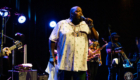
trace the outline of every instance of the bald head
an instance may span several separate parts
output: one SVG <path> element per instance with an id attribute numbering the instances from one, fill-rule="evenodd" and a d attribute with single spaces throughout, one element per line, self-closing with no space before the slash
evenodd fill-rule
<path id="1" fill-rule="evenodd" d="M 75 6 L 70 9 L 70 14 L 74 12 L 77 8 L 81 8 L 79 6 Z"/>
<path id="2" fill-rule="evenodd" d="M 78 19 L 83 15 L 82 10 L 79 6 L 75 6 L 71 8 L 70 11 L 70 18 L 74 18 Z"/>

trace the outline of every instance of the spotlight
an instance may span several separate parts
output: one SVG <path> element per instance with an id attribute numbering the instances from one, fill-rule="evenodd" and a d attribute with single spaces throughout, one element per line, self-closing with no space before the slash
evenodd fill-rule
<path id="1" fill-rule="evenodd" d="M 8 16 L 8 12 L 5 12 L 4 15 L 4 17 L 7 17 Z"/>
<path id="2" fill-rule="evenodd" d="M 19 24 L 20 23 L 24 23 L 26 21 L 26 17 L 24 16 L 20 16 L 18 19 Z"/>
<path id="3" fill-rule="evenodd" d="M 56 26 L 56 22 L 55 21 L 51 21 L 50 23 L 50 27 L 55 27 Z"/>
<path id="4" fill-rule="evenodd" d="M 4 15 L 3 14 L 0 10 L 0 16 Z"/>
<path id="5" fill-rule="evenodd" d="M 8 15 L 8 11 L 4 9 L 0 9 L 0 16 L 7 17 Z"/>

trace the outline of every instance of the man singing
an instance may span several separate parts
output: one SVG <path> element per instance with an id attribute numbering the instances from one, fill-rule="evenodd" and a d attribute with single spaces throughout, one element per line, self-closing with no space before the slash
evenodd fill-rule
<path id="1" fill-rule="evenodd" d="M 70 13 L 70 18 L 68 19 L 59 21 L 53 30 L 49 38 L 49 45 L 50 51 L 53 56 L 54 65 L 55 63 L 56 65 L 56 60 L 54 56 L 54 53 L 55 43 L 57 43 L 57 54 L 58 58 L 57 63 L 59 69 L 58 74 L 58 80 L 85 80 L 87 67 L 87 63 L 88 47 L 88 38 L 91 38 L 98 39 L 98 35 L 94 27 L 93 26 L 93 20 L 89 18 L 85 18 L 81 16 L 83 16 L 82 10 L 79 6 L 75 6 L 71 8 Z"/>

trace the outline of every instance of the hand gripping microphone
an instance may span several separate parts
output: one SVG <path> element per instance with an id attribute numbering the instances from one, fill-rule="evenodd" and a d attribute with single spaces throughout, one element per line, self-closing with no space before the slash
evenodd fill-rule
<path id="1" fill-rule="evenodd" d="M 82 14 L 81 19 L 85 21 L 86 19 Z"/>

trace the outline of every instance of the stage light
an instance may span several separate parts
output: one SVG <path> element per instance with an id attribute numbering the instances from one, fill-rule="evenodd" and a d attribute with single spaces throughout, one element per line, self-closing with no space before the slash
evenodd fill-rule
<path id="1" fill-rule="evenodd" d="M 4 15 L 3 14 L 0 10 L 0 16 Z"/>
<path id="2" fill-rule="evenodd" d="M 8 11 L 3 9 L 0 9 L 0 16 L 7 17 L 8 15 Z"/>
<path id="3" fill-rule="evenodd" d="M 8 12 L 4 12 L 4 17 L 7 17 L 8 16 Z"/>
<path id="4" fill-rule="evenodd" d="M 50 23 L 50 27 L 55 27 L 56 26 L 56 22 L 55 21 L 51 21 Z"/>
<path id="5" fill-rule="evenodd" d="M 18 19 L 19 24 L 20 23 L 24 23 L 26 21 L 26 17 L 24 16 L 20 16 Z"/>

